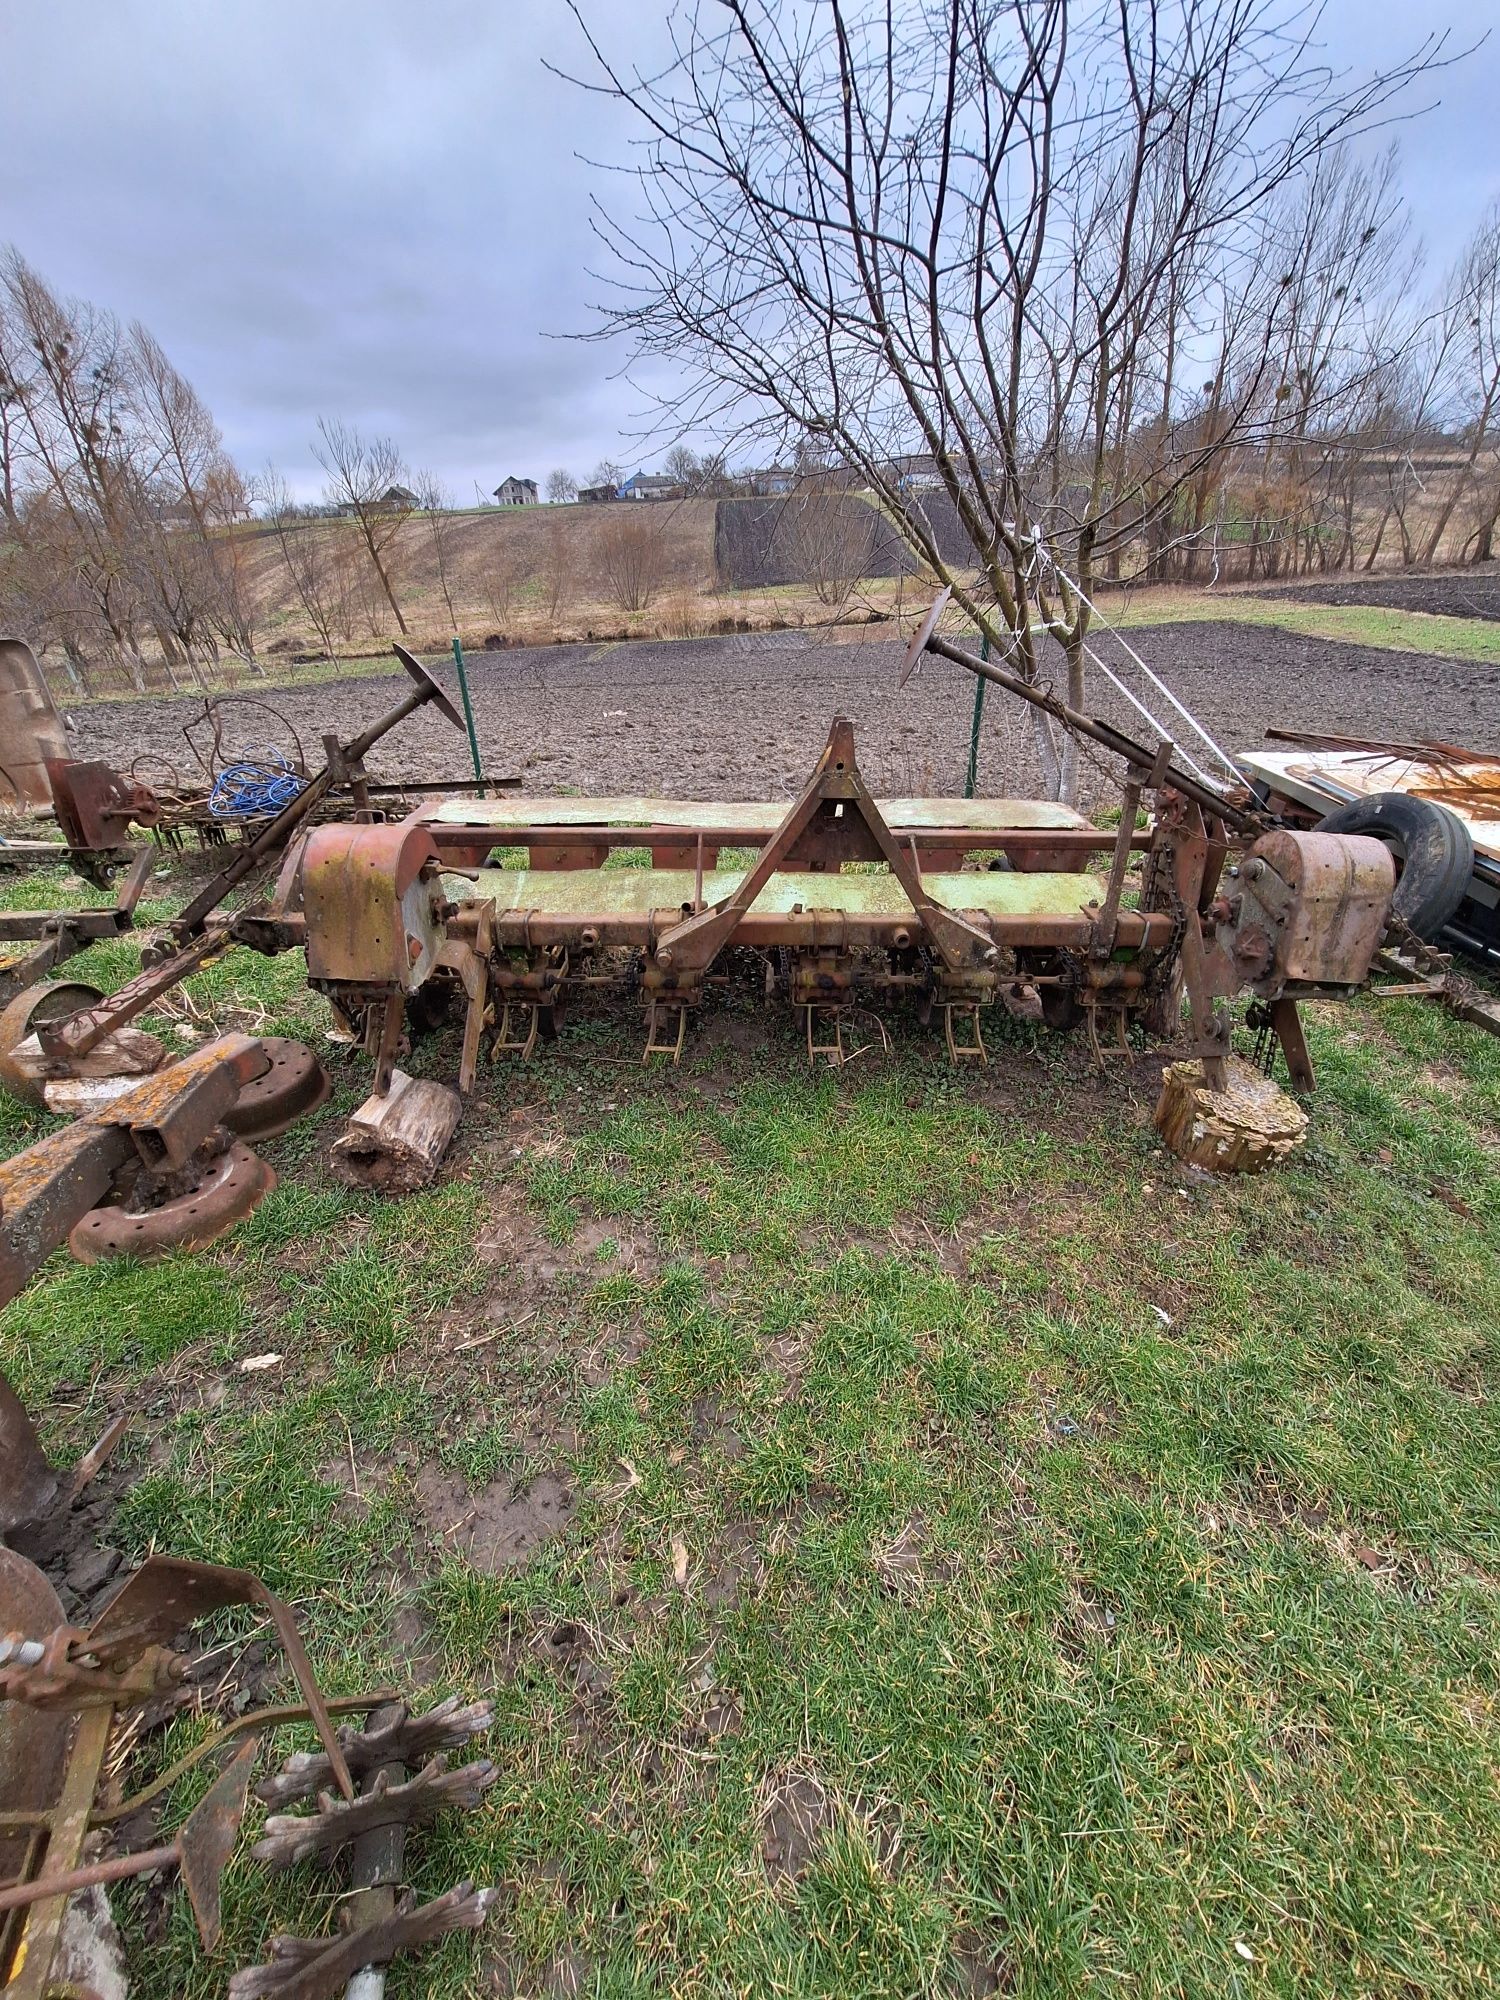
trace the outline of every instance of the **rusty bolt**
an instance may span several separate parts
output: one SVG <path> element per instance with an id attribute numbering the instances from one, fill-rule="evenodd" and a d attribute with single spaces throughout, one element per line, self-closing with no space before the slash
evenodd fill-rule
<path id="1" fill-rule="evenodd" d="M 663 968 L 669 968 L 673 961 L 673 955 L 670 949 L 659 949 L 656 955 L 656 963 Z"/>
<path id="2" fill-rule="evenodd" d="M 895 932 L 893 941 L 895 948 L 904 950 L 910 946 L 910 932 L 904 928 Z"/>

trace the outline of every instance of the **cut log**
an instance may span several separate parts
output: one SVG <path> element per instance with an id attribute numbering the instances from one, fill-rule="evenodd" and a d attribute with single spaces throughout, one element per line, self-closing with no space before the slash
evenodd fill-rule
<path id="1" fill-rule="evenodd" d="M 1202 1064 L 1192 1060 L 1168 1065 L 1154 1116 L 1155 1126 L 1172 1152 L 1204 1169 L 1221 1174 L 1259 1172 L 1287 1158 L 1303 1142 L 1308 1122 L 1306 1113 L 1279 1085 L 1236 1055 L 1227 1059 L 1226 1088 L 1215 1092 L 1204 1082 Z"/>
<path id="2" fill-rule="evenodd" d="M 431 1080 L 416 1080 L 396 1068 L 387 1095 L 369 1097 L 351 1117 L 348 1129 L 333 1145 L 330 1164 L 337 1178 L 348 1185 L 402 1194 L 425 1186 L 434 1178 L 462 1115 L 462 1099 L 457 1091 Z"/>

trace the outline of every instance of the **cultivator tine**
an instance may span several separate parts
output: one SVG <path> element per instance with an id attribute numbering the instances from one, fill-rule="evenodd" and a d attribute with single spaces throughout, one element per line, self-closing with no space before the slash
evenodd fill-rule
<path id="1" fill-rule="evenodd" d="M 341 2000 L 354 1975 L 369 1964 L 384 1965 L 403 1952 L 418 1949 L 460 1929 L 479 1930 L 500 1892 L 495 1889 L 476 1890 L 467 1880 L 434 1901 L 419 1907 L 409 1893 L 391 1917 L 336 1938 L 308 1940 L 284 1936 L 272 1940 L 269 1963 L 243 1969 L 232 1977 L 228 1990 L 229 2000 Z"/>
<path id="2" fill-rule="evenodd" d="M 945 1038 L 950 1060 L 956 1064 L 961 1061 L 988 1062 L 988 1054 L 983 1040 L 979 1006 L 975 1003 L 945 1003 L 943 1007 Z M 955 1014 L 968 1023 L 972 1032 L 970 1041 L 960 1041 L 955 1034 Z"/>
<path id="3" fill-rule="evenodd" d="M 443 1756 L 437 1755 L 408 1783 L 388 1783 L 380 1773 L 370 1789 L 346 1800 L 322 1793 L 317 1810 L 304 1814 L 277 1814 L 267 1817 L 263 1836 L 253 1849 L 253 1857 L 275 1874 L 317 1855 L 334 1853 L 367 1832 L 380 1827 L 424 1825 L 448 1810 L 472 1810 L 499 1774 L 492 1762 L 484 1759 L 448 1771 Z"/>
<path id="4" fill-rule="evenodd" d="M 805 1007 L 807 1048 L 810 1062 L 816 1063 L 818 1057 L 826 1057 L 832 1067 L 842 1067 L 849 1058 L 843 1039 L 843 1024 L 847 1010 L 842 1006 L 809 1004 Z M 819 1015 L 826 1017 L 832 1023 L 832 1039 L 819 1042 L 815 1040 L 815 1017 Z"/>
<path id="5" fill-rule="evenodd" d="M 386 1723 L 356 1732 L 341 1728 L 338 1738 L 352 1776 L 361 1780 L 390 1764 L 424 1766 L 434 1754 L 461 1747 L 492 1727 L 493 1707 L 485 1702 L 463 1705 L 454 1695 L 424 1715 L 412 1716 L 404 1707 Z M 256 1796 L 267 1805 L 284 1807 L 318 1795 L 327 1788 L 333 1772 L 325 1752 L 293 1752 L 278 1771 L 256 1786 Z"/>
<path id="6" fill-rule="evenodd" d="M 493 1058 L 497 1060 L 503 1054 L 516 1054 L 521 1061 L 529 1060 L 534 1052 L 539 1038 L 540 1006 L 537 1002 L 505 1001 L 502 1005 L 500 1020 L 492 1052 Z M 513 1016 L 524 1018 L 526 1023 L 526 1034 L 519 1033 L 513 1025 Z"/>
<path id="7" fill-rule="evenodd" d="M 223 1876 L 237 1840 L 248 1797 L 251 1769 L 260 1745 L 252 1738 L 243 1744 L 184 1823 L 178 1835 L 179 1869 L 205 1950 L 214 1951 L 221 1932 L 221 1895 Z"/>
<path id="8" fill-rule="evenodd" d="M 646 1040 L 642 1058 L 643 1065 L 654 1055 L 666 1055 L 674 1065 L 679 1062 L 685 1042 L 688 1008 L 686 1003 L 657 1000 L 653 998 L 648 1005 Z M 675 1038 L 658 1036 L 658 1015 L 675 1011 L 677 1015 Z"/>

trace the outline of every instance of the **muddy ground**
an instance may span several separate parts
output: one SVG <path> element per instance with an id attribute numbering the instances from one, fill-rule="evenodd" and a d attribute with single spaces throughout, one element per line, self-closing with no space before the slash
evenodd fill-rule
<path id="1" fill-rule="evenodd" d="M 520 774 L 529 792 L 635 792 L 726 799 L 793 796 L 815 760 L 834 713 L 853 717 L 861 766 L 875 791 L 889 796 L 962 791 L 975 684 L 961 668 L 930 660 L 906 690 L 896 684 L 902 648 L 895 640 L 851 643 L 789 631 L 704 640 L 510 650 L 470 655 L 469 668 L 483 757 L 489 772 Z M 1399 738 L 1417 734 L 1500 750 L 1500 667 L 1320 641 L 1270 629 L 1206 622 L 1133 630 L 1130 640 L 1220 743 L 1230 750 L 1257 745 L 1267 725 Z M 182 725 L 202 713 L 201 699 L 92 704 L 75 711 L 75 754 L 104 756 L 123 768 L 143 752 L 192 768 Z M 267 694 L 315 761 L 322 732 L 336 727 L 346 738 L 385 711 L 409 685 L 398 672 L 390 679 L 356 678 Z M 985 710 L 979 789 L 990 796 L 1035 794 L 1041 777 L 1025 712 L 992 689 Z M 435 710 L 412 716 L 371 754 L 371 772 L 395 778 L 465 775 L 467 744 Z M 1097 674 L 1092 706 L 1120 725 L 1142 725 Z M 246 710 L 244 748 L 254 749 L 277 724 Z M 1085 773 L 1085 803 L 1114 783 L 1102 767 Z M 437 677 L 451 684 L 451 662 Z"/>
<path id="2" fill-rule="evenodd" d="M 1281 589 L 1256 589 L 1256 595 L 1342 606 L 1366 606 L 1493 621 L 1500 620 L 1500 564 L 1411 575 L 1339 578 L 1288 586 Z"/>

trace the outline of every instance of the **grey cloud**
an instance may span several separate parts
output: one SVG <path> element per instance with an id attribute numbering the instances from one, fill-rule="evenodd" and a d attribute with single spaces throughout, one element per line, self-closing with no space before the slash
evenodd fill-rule
<path id="1" fill-rule="evenodd" d="M 620 156 L 627 136 L 609 107 L 546 74 L 541 58 L 582 61 L 576 30 L 557 0 L 161 0 L 0 0 L 0 111 L 6 135 L 6 197 L 0 228 L 55 284 L 146 322 L 212 405 L 234 453 L 251 468 L 271 457 L 307 492 L 319 484 L 308 446 L 319 412 L 392 432 L 414 463 L 433 466 L 463 495 L 513 469 L 540 477 L 557 462 L 585 472 L 601 454 L 634 461 L 646 403 L 608 348 L 552 338 L 590 324 L 588 197 L 599 177 L 574 152 Z M 1500 45 L 1432 84 L 1442 108 L 1400 131 L 1415 219 L 1437 266 L 1449 260 L 1496 186 L 1488 131 L 1500 76 Z M 1334 62 L 1360 65 L 1406 51 L 1419 35 L 1407 0 L 1332 0 L 1323 27 Z M 606 41 L 647 66 L 664 47 L 665 0 L 588 0 Z M 1461 35 L 1473 12 L 1443 0 Z"/>

